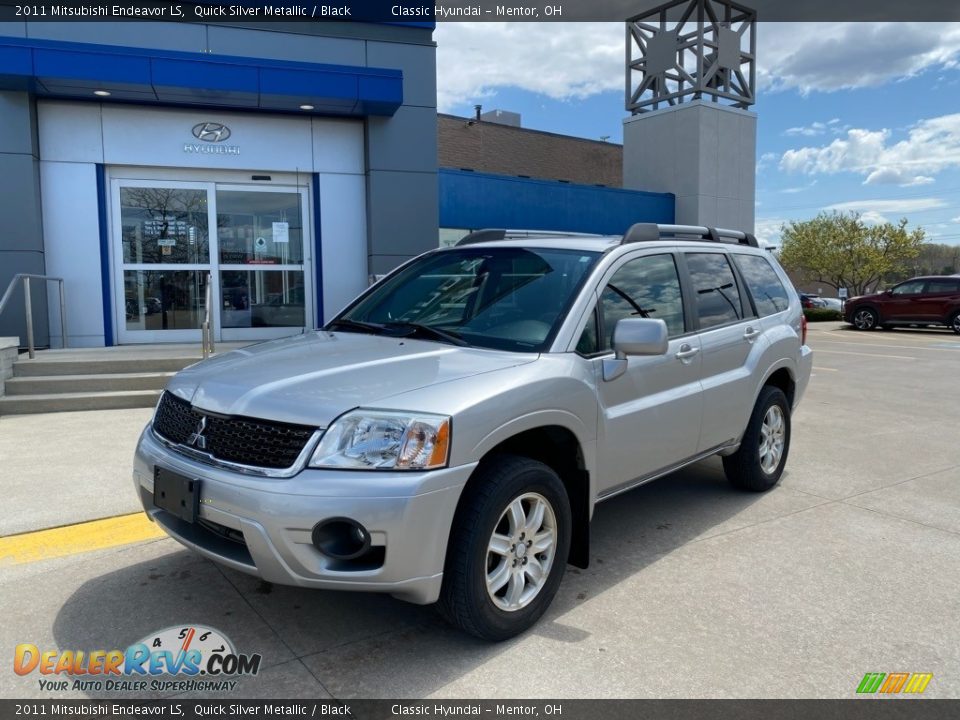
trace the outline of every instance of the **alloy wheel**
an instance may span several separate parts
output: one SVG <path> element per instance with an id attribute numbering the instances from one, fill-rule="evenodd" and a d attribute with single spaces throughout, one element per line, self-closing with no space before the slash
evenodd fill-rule
<path id="1" fill-rule="evenodd" d="M 782 457 L 785 440 L 785 422 L 783 412 L 779 405 L 772 405 L 766 412 L 761 428 L 761 434 L 759 450 L 759 457 L 761 468 L 765 473 L 770 474 L 774 472 L 778 466 Z"/>
<path id="2" fill-rule="evenodd" d="M 857 329 L 864 330 L 869 330 L 873 328 L 876 322 L 876 318 L 872 310 L 864 309 L 856 312 L 854 316 L 854 324 Z"/>
<path id="3" fill-rule="evenodd" d="M 557 525 L 554 511 L 548 500 L 538 493 L 526 493 L 511 501 L 499 519 L 488 544 L 486 559 L 486 587 L 490 598 L 499 609 L 510 612 L 524 608 L 537 596 L 549 577 L 554 560 L 557 542 Z"/>

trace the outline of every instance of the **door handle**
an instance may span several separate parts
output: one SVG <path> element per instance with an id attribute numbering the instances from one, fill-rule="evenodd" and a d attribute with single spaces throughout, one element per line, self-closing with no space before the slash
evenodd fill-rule
<path id="1" fill-rule="evenodd" d="M 743 338 L 752 343 L 755 338 L 762 332 L 755 329 L 751 326 L 748 326 L 744 333 Z"/>
<path id="2" fill-rule="evenodd" d="M 674 355 L 685 364 L 689 363 L 691 358 L 699 352 L 699 347 L 693 347 L 686 343 L 680 346 L 679 351 Z"/>

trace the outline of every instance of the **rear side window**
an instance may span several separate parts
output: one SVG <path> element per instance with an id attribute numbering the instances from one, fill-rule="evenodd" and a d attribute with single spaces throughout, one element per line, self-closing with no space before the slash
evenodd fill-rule
<path id="1" fill-rule="evenodd" d="M 948 278 L 944 279 L 935 279 L 929 281 L 927 292 L 932 293 L 956 293 L 960 292 L 960 278 L 956 279 L 952 278 Z"/>
<path id="2" fill-rule="evenodd" d="M 780 312 L 788 308 L 789 302 L 789 296 L 778 275 L 767 258 L 761 256 L 736 254 L 733 259 L 738 267 L 756 306 L 758 314 L 762 317 Z"/>
<path id="3" fill-rule="evenodd" d="M 688 268 L 693 284 L 697 313 L 701 330 L 738 321 L 743 318 L 742 302 L 734 275 L 726 255 L 719 253 L 687 253 L 686 258 Z"/>

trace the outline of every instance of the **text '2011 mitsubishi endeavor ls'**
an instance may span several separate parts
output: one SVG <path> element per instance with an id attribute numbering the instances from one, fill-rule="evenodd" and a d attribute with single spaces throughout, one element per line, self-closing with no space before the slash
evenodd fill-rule
<path id="1" fill-rule="evenodd" d="M 478 231 L 456 245 L 418 256 L 375 284 L 319 331 L 229 352 L 183 370 L 170 381 L 136 450 L 134 480 L 145 510 L 170 536 L 208 558 L 274 583 L 330 589 L 386 592 L 417 604 L 435 603 L 447 619 L 469 633 L 494 641 L 510 637 L 533 625 L 552 601 L 568 563 L 586 568 L 593 505 L 700 459 L 719 453 L 731 484 L 750 491 L 766 491 L 780 480 L 790 445 L 791 413 L 807 386 L 813 361 L 799 299 L 779 264 L 746 233 L 691 226 L 636 224 L 622 238 L 539 232 Z"/>

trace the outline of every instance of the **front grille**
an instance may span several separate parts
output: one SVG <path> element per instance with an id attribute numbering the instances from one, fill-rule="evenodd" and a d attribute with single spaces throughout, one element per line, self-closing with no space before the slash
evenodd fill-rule
<path id="1" fill-rule="evenodd" d="M 175 396 L 169 392 L 164 392 L 156 412 L 153 425 L 155 433 L 173 443 L 187 446 L 190 436 L 197 431 L 202 419 L 207 418 L 202 435 L 205 440 L 205 448 L 193 447 L 219 460 L 251 466 L 273 469 L 286 469 L 294 464 L 317 428 L 313 427 L 242 417 L 225 417 L 206 414 L 193 408 L 190 403 Z"/>

